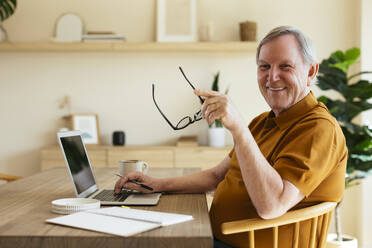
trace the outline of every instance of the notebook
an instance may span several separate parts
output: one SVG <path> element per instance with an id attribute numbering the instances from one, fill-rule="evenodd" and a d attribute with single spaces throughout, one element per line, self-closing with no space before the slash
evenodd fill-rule
<path id="1" fill-rule="evenodd" d="M 89 230 L 127 237 L 133 235 L 163 226 L 167 226 L 192 220 L 194 218 L 190 215 L 177 214 L 153 211 L 141 210 L 117 207 L 107 208 L 95 209 L 76 213 L 46 220 L 47 223 L 57 224 Z"/>
<path id="2" fill-rule="evenodd" d="M 80 131 L 69 131 L 67 132 L 60 132 L 57 134 L 59 143 L 65 160 L 68 171 L 74 187 L 75 193 L 78 198 L 93 198 L 101 201 L 101 205 L 156 205 L 160 199 L 161 193 L 143 194 L 138 192 L 122 191 L 121 194 L 115 195 L 113 189 L 99 189 L 95 179 L 85 146 L 82 139 L 82 135 Z"/>

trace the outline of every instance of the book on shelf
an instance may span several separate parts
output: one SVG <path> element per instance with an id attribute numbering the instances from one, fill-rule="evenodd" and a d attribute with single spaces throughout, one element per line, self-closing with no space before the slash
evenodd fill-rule
<path id="1" fill-rule="evenodd" d="M 114 42 L 121 43 L 125 42 L 125 40 L 121 39 L 82 39 L 82 42 L 87 43 L 110 43 Z"/>
<path id="2" fill-rule="evenodd" d="M 122 236 L 126 237 L 163 226 L 167 226 L 192 220 L 194 218 L 190 215 L 177 214 L 153 211 L 141 210 L 117 207 L 110 207 L 106 208 L 94 209 L 54 218 L 45 220 L 48 223 L 63 225 L 88 230 Z"/>
<path id="3" fill-rule="evenodd" d="M 125 41 L 125 37 L 121 35 L 115 34 L 114 32 L 108 31 L 88 31 L 87 33 L 82 36 L 82 41 L 107 41 L 105 42 L 112 41 Z"/>

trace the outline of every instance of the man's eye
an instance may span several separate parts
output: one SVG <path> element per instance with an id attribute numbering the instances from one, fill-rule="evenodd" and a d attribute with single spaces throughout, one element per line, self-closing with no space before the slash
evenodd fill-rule
<path id="1" fill-rule="evenodd" d="M 270 68 L 270 66 L 268 65 L 261 65 L 258 67 L 262 70 L 266 70 Z"/>
<path id="2" fill-rule="evenodd" d="M 291 68 L 291 65 L 287 64 L 284 64 L 280 66 L 282 69 L 287 69 Z"/>

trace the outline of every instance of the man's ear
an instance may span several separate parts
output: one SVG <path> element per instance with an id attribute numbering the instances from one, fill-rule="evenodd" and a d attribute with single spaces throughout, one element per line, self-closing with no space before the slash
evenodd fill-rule
<path id="1" fill-rule="evenodd" d="M 313 63 L 315 64 L 310 64 L 309 66 L 308 77 L 307 86 L 310 87 L 311 85 L 311 83 L 317 74 L 319 69 L 319 64 L 317 63 Z"/>

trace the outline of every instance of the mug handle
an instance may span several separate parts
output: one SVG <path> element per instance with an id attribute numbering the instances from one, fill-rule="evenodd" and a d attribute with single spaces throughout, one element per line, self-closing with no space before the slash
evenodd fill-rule
<path id="1" fill-rule="evenodd" d="M 143 161 L 142 166 L 143 174 L 147 174 L 147 173 L 149 166 L 146 162 Z"/>

